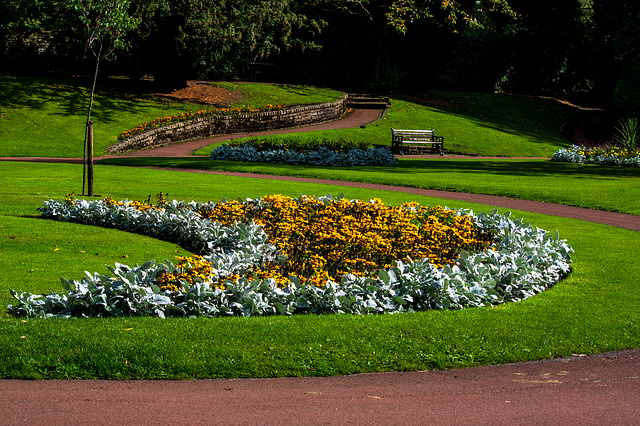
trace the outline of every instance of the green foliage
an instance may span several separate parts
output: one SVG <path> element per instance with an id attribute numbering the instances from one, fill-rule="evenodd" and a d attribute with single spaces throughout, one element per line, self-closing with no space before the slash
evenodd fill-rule
<path id="1" fill-rule="evenodd" d="M 408 2 L 401 0 L 392 0 L 387 7 L 386 18 L 389 25 L 398 31 L 404 33 L 412 22 L 419 19 L 434 21 L 439 25 L 445 26 L 457 32 L 465 25 L 490 25 L 491 18 L 501 14 L 515 19 L 516 14 L 509 5 L 512 0 L 484 0 L 473 2 L 454 2 L 446 0 L 429 0 L 421 2 Z M 363 3 L 378 3 L 372 1 Z"/>
<path id="2" fill-rule="evenodd" d="M 638 118 L 630 117 L 629 118 L 623 119 L 615 130 L 614 139 L 621 147 L 630 151 L 634 151 L 640 149 L 640 128 Z"/>
<path id="3" fill-rule="evenodd" d="M 640 115 L 640 51 L 638 54 L 639 58 L 635 62 L 625 64 L 619 78 L 614 91 L 614 98 L 615 106 L 627 114 L 632 115 Z"/>
<path id="4" fill-rule="evenodd" d="M 309 140 L 299 139 L 285 139 L 276 137 L 254 138 L 243 139 L 242 142 L 235 140 L 230 141 L 229 146 L 238 147 L 242 145 L 249 146 L 259 151 L 273 150 L 277 149 L 290 150 L 298 152 L 306 152 L 316 150 L 323 147 L 335 152 L 342 152 L 354 149 L 370 149 L 374 146 L 363 141 L 347 140 L 342 138 L 334 139 L 313 139 Z"/>
<path id="5" fill-rule="evenodd" d="M 135 29 L 139 21 L 129 15 L 129 0 L 71 0 L 69 5 L 78 16 L 80 22 L 85 29 L 85 37 L 88 47 L 98 62 L 103 58 L 109 60 L 116 50 L 129 48 L 124 38 L 127 32 Z"/>
<path id="6" fill-rule="evenodd" d="M 142 19 L 143 27 L 139 33 L 132 35 L 133 43 L 140 47 L 133 52 L 134 59 L 141 59 L 148 72 L 163 80 L 184 80 L 188 78 L 231 79 L 250 76 L 253 63 L 270 54 L 294 48 L 307 49 L 316 47 L 311 36 L 319 30 L 320 23 L 308 18 L 297 10 L 296 3 L 285 0 L 251 1 L 231 0 L 189 0 L 185 1 L 165 0 L 160 2 L 150 1 L 136 2 L 136 11 Z"/>

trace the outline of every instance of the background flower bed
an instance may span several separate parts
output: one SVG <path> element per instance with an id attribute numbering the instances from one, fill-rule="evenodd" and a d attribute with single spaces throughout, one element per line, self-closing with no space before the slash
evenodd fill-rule
<path id="1" fill-rule="evenodd" d="M 297 138 L 263 137 L 260 138 L 255 137 L 251 138 L 243 138 L 239 141 L 233 140 L 227 143 L 228 146 L 237 147 L 249 146 L 259 151 L 286 150 L 300 152 L 307 152 L 317 150 L 323 147 L 331 150 L 335 152 L 346 152 L 352 149 L 359 149 L 363 150 L 375 148 L 372 144 L 361 140 L 348 140 L 340 137 L 335 139 L 323 138 L 313 138 L 309 139 Z"/>
<path id="2" fill-rule="evenodd" d="M 337 146 L 333 143 L 334 148 L 317 144 L 311 144 L 308 148 L 302 145 L 289 149 L 287 145 L 278 146 L 269 144 L 264 148 L 259 142 L 252 143 L 242 143 L 219 145 L 210 154 L 210 160 L 220 160 L 244 162 L 253 162 L 296 165 L 327 166 L 341 167 L 364 166 L 397 166 L 397 160 L 393 155 L 389 148 L 350 148 L 343 146 Z"/>
<path id="3" fill-rule="evenodd" d="M 328 280 L 324 287 L 305 285 L 292 275 L 289 284 L 281 289 L 273 278 L 248 280 L 244 277 L 226 281 L 224 290 L 218 287 L 216 274 L 206 277 L 195 276 L 191 283 L 183 279 L 176 291 L 160 291 L 157 278 L 168 273 L 178 275 L 191 265 L 156 264 L 152 261 L 133 268 L 118 264 L 111 268 L 114 278 L 90 272 L 81 282 L 62 280 L 67 294 L 51 294 L 45 297 L 12 292 L 18 303 L 7 308 L 15 316 L 90 316 L 133 315 L 182 316 L 259 315 L 303 313 L 365 313 L 406 312 L 429 309 L 454 309 L 495 304 L 527 298 L 554 284 L 569 272 L 571 248 L 564 241 L 541 230 L 496 212 L 474 216 L 470 212 L 459 210 L 457 215 L 470 215 L 479 227 L 491 233 L 494 239 L 491 249 L 478 253 L 462 252 L 453 266 L 436 267 L 426 259 L 405 262 L 397 261 L 394 267 L 380 270 L 377 279 L 345 273 L 338 283 Z M 227 228 L 193 213 L 201 208 L 203 204 L 172 201 L 162 208 L 139 210 L 127 203 L 106 203 L 102 201 L 58 201 L 48 200 L 42 210 L 43 216 L 58 219 L 113 226 L 122 230 L 163 234 L 175 241 L 191 241 L 194 237 L 202 239 L 195 245 L 212 251 L 205 257 L 215 271 L 236 272 L 262 262 L 282 261 L 261 227 L 240 224 Z M 182 227 L 178 222 L 181 216 L 188 223 Z M 331 198 L 323 197 L 320 202 L 331 202 Z M 259 204 L 262 199 L 252 200 Z"/>
<path id="4" fill-rule="evenodd" d="M 122 141 L 151 129 L 154 129 L 172 124 L 191 120 L 202 117 L 209 117 L 235 115 L 278 110 L 285 108 L 285 105 L 273 105 L 269 104 L 262 107 L 252 108 L 253 107 L 219 108 L 205 109 L 197 111 L 185 112 L 171 116 L 161 117 L 148 122 L 143 123 L 133 128 L 123 132 L 118 136 L 118 140 Z"/>
<path id="5" fill-rule="evenodd" d="M 554 154 L 551 161 L 587 164 L 640 167 L 640 151 L 636 150 L 632 150 L 617 146 L 610 146 L 590 148 L 573 144 L 569 149 L 561 149 Z"/>

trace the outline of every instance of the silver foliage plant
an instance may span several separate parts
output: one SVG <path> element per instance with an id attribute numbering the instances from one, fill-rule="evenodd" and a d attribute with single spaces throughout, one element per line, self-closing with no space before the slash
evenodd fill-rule
<path id="1" fill-rule="evenodd" d="M 460 209 L 458 215 L 470 215 L 479 226 L 490 231 L 496 240 L 490 249 L 480 253 L 463 252 L 455 265 L 437 268 L 425 259 L 407 262 L 398 261 L 393 268 L 380 270 L 377 280 L 348 274 L 343 275 L 339 283 L 328 281 L 324 287 L 306 286 L 293 276 L 286 288 L 278 288 L 273 279 L 248 281 L 244 276 L 234 281 L 226 281 L 224 290 L 212 288 L 211 284 L 232 273 L 243 274 L 254 266 L 269 261 L 285 261 L 285 257 L 278 254 L 261 227 L 254 225 L 223 226 L 200 217 L 195 212 L 203 204 L 172 202 L 162 211 L 137 212 L 133 207 L 105 206 L 101 201 L 77 201 L 74 207 L 60 201 L 49 200 L 41 210 L 44 217 L 104 226 L 113 226 L 123 230 L 143 233 L 172 241 L 189 243 L 207 253 L 204 257 L 213 264 L 214 274 L 192 284 L 183 281 L 178 292 L 160 291 L 156 279 L 162 273 L 180 272 L 171 262 L 157 263 L 153 261 L 131 267 L 117 263 L 109 268 L 113 276 L 88 273 L 81 281 L 61 279 L 67 293 L 42 296 L 11 291 L 18 304 L 8 306 L 8 311 L 15 316 L 66 317 L 142 316 L 147 315 L 162 317 L 175 316 L 197 317 L 271 315 L 347 313 L 362 314 L 411 312 L 432 309 L 459 309 L 519 301 L 532 296 L 555 284 L 569 273 L 572 249 L 556 232 L 552 234 L 494 210 L 474 216 L 472 211 Z M 332 200 L 330 195 L 320 199 L 325 202 Z"/>
<path id="2" fill-rule="evenodd" d="M 356 148 L 343 152 L 337 152 L 325 147 L 306 152 L 299 152 L 283 149 L 261 151 L 250 145 L 245 144 L 237 147 L 229 145 L 220 145 L 213 150 L 210 155 L 210 160 L 219 160 L 299 165 L 330 166 L 339 167 L 362 166 L 393 166 L 397 164 L 397 160 L 388 148 L 378 148 L 364 149 Z"/>
<path id="3" fill-rule="evenodd" d="M 613 166 L 617 166 L 640 167 L 640 155 L 635 155 L 626 157 L 615 155 L 608 155 L 602 154 L 600 155 L 588 156 L 581 153 L 589 149 L 578 145 L 577 145 L 573 145 L 567 149 L 560 149 L 552 156 L 551 161 L 558 162 L 562 162 L 586 164 L 593 164 Z"/>

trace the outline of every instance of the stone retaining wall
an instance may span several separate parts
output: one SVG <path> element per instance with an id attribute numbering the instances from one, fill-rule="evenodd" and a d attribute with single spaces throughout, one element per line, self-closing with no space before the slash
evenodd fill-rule
<path id="1" fill-rule="evenodd" d="M 107 151 L 112 154 L 141 149 L 156 147 L 182 141 L 209 137 L 213 135 L 253 132 L 280 129 L 293 128 L 311 124 L 323 123 L 337 119 L 346 112 L 347 96 L 346 94 L 336 101 L 318 104 L 289 107 L 279 110 L 223 116 L 217 116 L 203 117 L 148 130 L 109 147 Z"/>

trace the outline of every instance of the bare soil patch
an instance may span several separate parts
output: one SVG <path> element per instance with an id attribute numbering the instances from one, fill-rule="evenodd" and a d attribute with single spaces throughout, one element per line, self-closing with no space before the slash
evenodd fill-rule
<path id="1" fill-rule="evenodd" d="M 170 93 L 158 93 L 158 95 L 167 98 L 184 102 L 188 102 L 196 104 L 209 105 L 220 107 L 228 107 L 237 102 L 242 100 L 242 96 L 240 93 L 231 91 L 202 82 L 194 81 L 189 81 L 185 88 L 175 90 Z"/>

